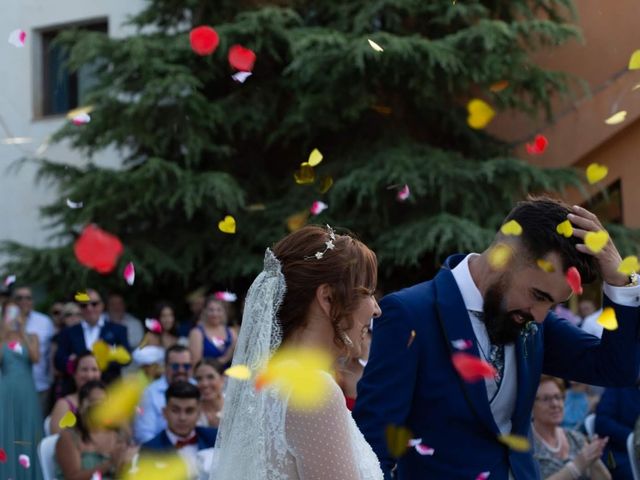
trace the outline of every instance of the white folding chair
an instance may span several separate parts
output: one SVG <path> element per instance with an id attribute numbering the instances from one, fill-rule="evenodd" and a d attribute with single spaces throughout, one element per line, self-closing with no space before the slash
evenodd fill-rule
<path id="1" fill-rule="evenodd" d="M 595 421 L 596 417 L 595 413 L 592 413 L 587 416 L 584 421 L 584 427 L 589 439 L 593 439 L 595 432 Z"/>
<path id="2" fill-rule="evenodd" d="M 51 435 L 51 429 L 50 431 L 51 421 L 51 415 L 50 415 L 45 418 L 43 428 L 45 437 Z"/>
<path id="3" fill-rule="evenodd" d="M 43 480 L 55 480 L 55 449 L 59 434 L 54 434 L 43 438 L 38 446 L 38 455 L 40 462 L 43 475 Z"/>
<path id="4" fill-rule="evenodd" d="M 634 480 L 640 480 L 640 467 L 638 463 L 638 459 L 636 458 L 634 446 L 634 433 L 631 433 L 627 439 L 626 445 L 630 463 L 632 474 Z"/>

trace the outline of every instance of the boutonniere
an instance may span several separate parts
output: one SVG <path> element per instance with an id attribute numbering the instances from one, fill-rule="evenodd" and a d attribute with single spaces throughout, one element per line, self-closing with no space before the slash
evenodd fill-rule
<path id="1" fill-rule="evenodd" d="M 528 355 L 527 348 L 527 343 L 530 337 L 535 336 L 538 331 L 538 325 L 533 321 L 528 321 L 524 326 L 521 331 L 520 335 L 523 341 L 524 353 L 526 359 Z"/>

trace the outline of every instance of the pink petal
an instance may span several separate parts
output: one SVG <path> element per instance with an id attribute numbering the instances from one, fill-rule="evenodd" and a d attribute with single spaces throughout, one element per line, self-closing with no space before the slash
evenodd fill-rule
<path id="1" fill-rule="evenodd" d="M 18 459 L 21 466 L 26 469 L 30 468 L 30 460 L 28 456 L 24 454 L 20 454 Z"/>
<path id="2" fill-rule="evenodd" d="M 92 476 L 91 479 L 92 480 L 102 480 L 102 473 L 99 471 L 95 471 Z"/>
<path id="3" fill-rule="evenodd" d="M 20 29 L 16 29 L 10 33 L 8 40 L 9 43 L 14 46 L 19 48 L 24 47 L 25 42 L 26 38 L 26 32 Z"/>
<path id="4" fill-rule="evenodd" d="M 415 448 L 418 453 L 423 456 L 432 456 L 434 453 L 434 449 L 427 446 L 423 444 L 418 444 L 420 445 L 415 445 Z"/>
<path id="5" fill-rule="evenodd" d="M 213 336 L 212 339 L 212 341 L 216 347 L 216 348 L 221 349 L 225 344 L 225 340 L 226 339 L 215 336 Z"/>
<path id="6" fill-rule="evenodd" d="M 240 83 L 244 83 L 246 79 L 252 75 L 252 72 L 244 71 L 240 71 L 232 75 L 233 80 Z"/>
<path id="7" fill-rule="evenodd" d="M 476 480 L 485 480 L 489 478 L 491 472 L 487 471 L 479 474 L 476 478 Z"/>
<path id="8" fill-rule="evenodd" d="M 466 339 L 458 339 L 451 342 L 453 347 L 457 349 L 458 350 L 466 350 L 472 347 L 474 343 L 470 340 Z"/>
<path id="9" fill-rule="evenodd" d="M 157 333 L 162 333 L 162 326 L 160 322 L 156 319 L 147 319 L 146 318 L 145 323 L 146 328 L 152 332 Z"/>
<path id="10" fill-rule="evenodd" d="M 129 262 L 126 266 L 124 270 L 124 278 L 128 285 L 133 285 L 135 280 L 135 270 L 133 262 Z"/>
<path id="11" fill-rule="evenodd" d="M 8 347 L 13 351 L 19 354 L 22 354 L 23 350 L 22 345 L 17 341 L 13 341 L 8 343 Z"/>
<path id="12" fill-rule="evenodd" d="M 410 439 L 408 442 L 408 446 L 410 447 L 414 447 L 421 444 L 422 442 L 422 438 L 416 438 L 414 439 Z"/>
<path id="13" fill-rule="evenodd" d="M 310 213 L 313 215 L 318 215 L 328 208 L 327 204 L 321 201 L 314 201 L 310 209 Z"/>
<path id="14" fill-rule="evenodd" d="M 406 183 L 403 188 L 397 193 L 397 200 L 400 201 L 405 201 L 410 195 L 410 191 L 409 187 Z"/>
<path id="15" fill-rule="evenodd" d="M 7 287 L 16 282 L 16 276 L 14 275 L 10 275 L 8 276 L 7 276 L 4 282 L 4 286 L 6 286 Z"/>
<path id="16" fill-rule="evenodd" d="M 214 292 L 214 297 L 218 300 L 224 301 L 227 302 L 235 302 L 237 299 L 237 295 L 231 292 L 225 291 Z"/>
<path id="17" fill-rule="evenodd" d="M 92 120 L 91 119 L 90 115 L 87 113 L 81 113 L 73 117 L 72 122 L 75 125 L 83 125 L 88 123 Z"/>

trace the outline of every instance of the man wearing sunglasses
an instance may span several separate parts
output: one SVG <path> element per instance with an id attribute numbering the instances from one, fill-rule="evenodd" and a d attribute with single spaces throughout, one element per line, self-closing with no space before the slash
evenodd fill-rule
<path id="1" fill-rule="evenodd" d="M 127 338 L 127 331 L 125 327 L 106 320 L 103 315 L 104 305 L 100 295 L 95 289 L 88 289 L 86 292 L 89 297 L 88 301 L 80 303 L 82 321 L 78 324 L 64 329 L 59 335 L 58 346 L 55 357 L 55 366 L 58 371 L 64 373 L 68 371 L 67 366 L 70 358 L 92 348 L 99 339 L 111 346 L 122 346 L 130 350 Z M 107 383 L 120 376 L 122 365 L 112 362 L 102 374 L 102 379 Z"/>
<path id="2" fill-rule="evenodd" d="M 38 336 L 40 354 L 38 362 L 33 365 L 33 372 L 34 382 L 40 398 L 41 407 L 45 417 L 48 413 L 50 405 L 50 389 L 52 382 L 52 377 L 49 366 L 49 358 L 52 338 L 55 333 L 54 325 L 52 321 L 47 315 L 33 310 L 33 300 L 31 287 L 26 286 L 20 286 L 14 290 L 12 297 L 20 309 L 22 314 L 26 321 L 25 326 L 26 333 Z"/>
<path id="3" fill-rule="evenodd" d="M 163 413 L 166 403 L 165 394 L 170 384 L 177 381 L 185 381 L 193 383 L 191 379 L 192 373 L 191 353 L 185 346 L 175 345 L 167 349 L 165 356 L 165 372 L 163 376 L 149 385 L 145 390 L 137 413 L 134 420 L 134 438 L 137 443 L 142 444 L 147 442 L 168 427 Z"/>

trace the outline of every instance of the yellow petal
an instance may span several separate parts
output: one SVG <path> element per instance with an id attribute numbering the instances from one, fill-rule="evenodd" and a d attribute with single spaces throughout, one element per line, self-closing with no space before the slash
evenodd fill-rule
<path id="1" fill-rule="evenodd" d="M 108 387 L 106 399 L 90 411 L 89 416 L 90 422 L 97 427 L 116 427 L 128 424 L 135 413 L 137 405 L 138 405 L 147 383 L 143 375 L 129 375 L 116 381 Z"/>
<path id="2" fill-rule="evenodd" d="M 224 371 L 224 375 L 233 378 L 241 380 L 247 380 L 251 378 L 251 370 L 245 365 L 236 365 L 229 368 Z"/>
<path id="3" fill-rule="evenodd" d="M 71 110 L 66 114 L 66 118 L 70 120 L 82 114 L 88 114 L 92 112 L 94 108 L 95 107 L 91 105 L 89 106 L 81 107 Z"/>
<path id="4" fill-rule="evenodd" d="M 86 292 L 77 292 L 74 297 L 74 299 L 78 302 L 85 303 L 90 301 L 91 300 L 89 296 Z"/>
<path id="5" fill-rule="evenodd" d="M 640 50 L 635 50 L 637 51 L 634 51 L 630 58 L 628 66 L 629 70 L 636 70 L 640 69 Z"/>
<path id="6" fill-rule="evenodd" d="M 551 273 L 555 272 L 555 269 L 552 263 L 546 260 L 542 259 L 538 259 L 537 262 L 538 267 L 547 273 Z"/>
<path id="7" fill-rule="evenodd" d="M 492 269 L 499 271 L 505 269 L 512 257 L 513 253 L 513 249 L 505 244 L 498 244 L 490 248 L 488 259 L 490 265 Z"/>
<path id="8" fill-rule="evenodd" d="M 611 116 L 604 121 L 608 125 L 616 125 L 621 123 L 625 121 L 627 115 L 627 111 L 619 111 Z"/>
<path id="9" fill-rule="evenodd" d="M 506 445 L 512 450 L 519 452 L 528 452 L 531 448 L 529 440 L 525 437 L 511 434 L 503 435 L 498 437 L 499 441 Z"/>
<path id="10" fill-rule="evenodd" d="M 570 221 L 569 220 L 565 220 L 556 227 L 556 229 L 557 233 L 566 237 L 566 238 L 570 238 L 573 234 L 573 227 Z"/>
<path id="11" fill-rule="evenodd" d="M 397 458 L 401 457 L 407 450 L 409 442 L 413 437 L 413 435 L 411 431 L 405 427 L 393 425 L 391 424 L 386 427 L 385 434 L 388 450 L 392 457 Z"/>
<path id="12" fill-rule="evenodd" d="M 608 174 L 608 167 L 606 166 L 595 163 L 592 163 L 587 167 L 586 172 L 587 179 L 590 184 L 594 184 L 604 179 Z"/>
<path id="13" fill-rule="evenodd" d="M 368 39 L 368 42 L 372 49 L 378 52 L 383 52 L 383 48 L 371 39 Z"/>
<path id="14" fill-rule="evenodd" d="M 600 252 L 607 244 L 609 240 L 609 234 L 605 231 L 599 231 L 595 232 L 589 232 L 585 235 L 584 242 L 586 246 L 592 253 L 596 254 Z"/>
<path id="15" fill-rule="evenodd" d="M 323 158 L 323 156 L 321 152 L 316 148 L 310 154 L 307 162 L 310 166 L 315 167 L 320 164 Z"/>
<path id="16" fill-rule="evenodd" d="M 622 260 L 618 267 L 618 272 L 622 273 L 626 275 L 630 275 L 639 271 L 640 271 L 640 263 L 637 256 L 628 256 Z"/>
<path id="17" fill-rule="evenodd" d="M 490 91 L 494 93 L 498 93 L 502 91 L 508 87 L 509 83 L 507 80 L 504 80 L 496 82 L 489 87 Z"/>
<path id="18" fill-rule="evenodd" d="M 325 176 L 320 179 L 318 189 L 322 194 L 326 193 L 332 186 L 334 182 L 332 177 L 330 176 Z"/>
<path id="19" fill-rule="evenodd" d="M 72 411 L 67 411 L 60 420 L 59 422 L 59 426 L 61 429 L 68 428 L 75 426 L 77 419 L 75 415 Z"/>
<path id="20" fill-rule="evenodd" d="M 187 480 L 189 477 L 189 470 L 186 461 L 176 453 L 158 454 L 152 454 L 143 452 L 138 459 L 137 465 L 133 468 L 121 473 L 117 478 L 121 478 L 124 480 L 155 480 L 159 479 L 172 480 Z"/>
<path id="21" fill-rule="evenodd" d="M 115 362 L 124 365 L 128 364 L 131 360 L 131 356 L 129 352 L 122 346 L 118 346 L 114 349 L 110 349 L 109 353 L 108 358 L 110 362 Z"/>
<path id="22" fill-rule="evenodd" d="M 481 99 L 473 99 L 467 104 L 468 116 L 467 121 L 469 126 L 474 129 L 482 129 L 486 127 L 496 114 L 492 107 Z"/>
<path id="23" fill-rule="evenodd" d="M 297 184 L 302 185 L 306 185 L 314 183 L 316 178 L 314 168 L 307 162 L 305 162 L 300 165 L 300 169 L 294 173 L 294 178 Z"/>
<path id="24" fill-rule="evenodd" d="M 606 307 L 601 314 L 597 320 L 597 323 L 601 325 L 604 329 L 611 330 L 615 330 L 618 328 L 618 324 L 615 312 L 612 307 Z"/>
<path id="25" fill-rule="evenodd" d="M 109 345 L 105 342 L 100 339 L 93 344 L 92 350 L 96 359 L 99 369 L 102 371 L 106 370 L 110 362 L 110 349 Z"/>
<path id="26" fill-rule="evenodd" d="M 294 232 L 300 229 L 306 224 L 310 214 L 309 210 L 305 208 L 305 210 L 290 216 L 286 219 L 287 227 L 290 232 Z"/>
<path id="27" fill-rule="evenodd" d="M 236 221 L 233 216 L 227 215 L 223 220 L 218 223 L 218 227 L 221 232 L 229 234 L 236 234 Z"/>
<path id="28" fill-rule="evenodd" d="M 519 236 L 522 234 L 522 228 L 520 224 L 515 220 L 511 220 L 503 225 L 501 228 L 501 231 L 504 235 Z"/>

